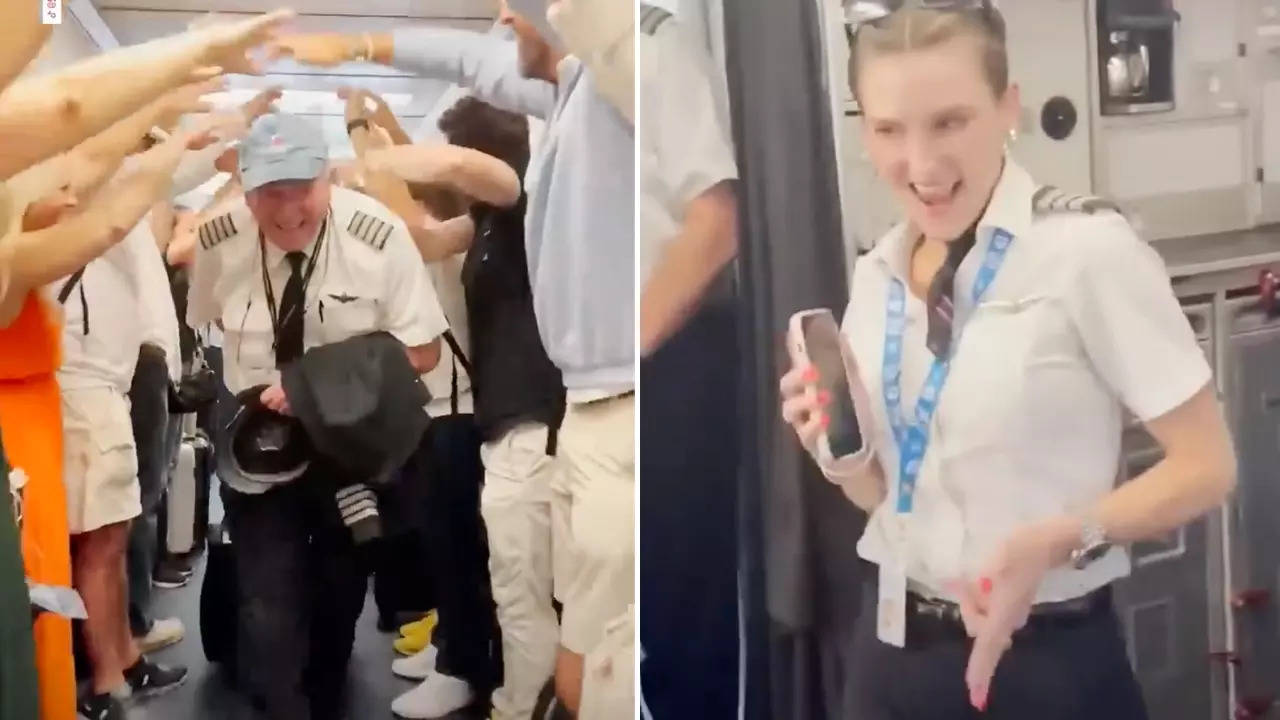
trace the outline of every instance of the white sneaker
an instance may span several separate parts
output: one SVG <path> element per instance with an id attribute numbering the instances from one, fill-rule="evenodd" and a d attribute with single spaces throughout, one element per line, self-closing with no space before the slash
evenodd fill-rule
<path id="1" fill-rule="evenodd" d="M 429 720 L 438 718 L 466 707 L 474 700 L 474 694 L 469 684 L 464 680 L 432 671 L 420 685 L 397 698 L 392 704 L 392 711 L 396 716 L 410 720 Z"/>
<path id="2" fill-rule="evenodd" d="M 137 639 L 139 649 L 142 654 L 147 654 L 175 644 L 184 639 L 185 635 L 185 628 L 181 620 L 174 618 L 166 618 L 154 621 L 150 630 L 146 636 Z"/>
<path id="3" fill-rule="evenodd" d="M 436 668 L 437 648 L 429 643 L 423 650 L 413 656 L 396 659 L 392 664 L 392 673 L 402 678 L 420 681 L 426 679 Z"/>

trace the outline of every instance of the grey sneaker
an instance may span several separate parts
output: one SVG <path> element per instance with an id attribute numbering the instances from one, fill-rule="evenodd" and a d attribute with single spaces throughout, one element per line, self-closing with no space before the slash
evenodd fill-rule
<path id="1" fill-rule="evenodd" d="M 188 677 L 188 670 L 184 667 L 171 668 L 151 662 L 144 655 L 134 666 L 124 671 L 125 679 L 130 688 L 132 699 L 139 700 L 165 693 L 182 685 Z"/>
<path id="2" fill-rule="evenodd" d="M 88 695 L 82 698 L 77 704 L 77 714 L 87 720 L 126 720 L 126 714 L 123 706 L 119 700 L 110 694 Z"/>

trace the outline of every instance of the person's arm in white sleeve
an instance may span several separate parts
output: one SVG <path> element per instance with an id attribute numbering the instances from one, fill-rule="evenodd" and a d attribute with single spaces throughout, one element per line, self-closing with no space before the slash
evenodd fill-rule
<path id="1" fill-rule="evenodd" d="M 298 62 L 321 66 L 332 66 L 353 60 L 357 54 L 371 51 L 371 60 L 426 77 L 450 82 L 468 89 L 478 98 L 499 108 L 544 119 L 550 115 L 556 103 L 556 87 L 549 82 L 523 77 L 518 68 L 516 43 L 489 34 L 445 28 L 407 27 L 388 33 L 349 35 L 332 33 L 288 36 L 280 39 L 273 46 L 273 55 L 294 57 Z"/>
<path id="2" fill-rule="evenodd" d="M 449 326 L 424 264 L 420 259 L 404 223 L 394 218 L 392 231 L 385 246 L 387 275 L 380 306 L 381 311 L 380 328 L 392 334 L 406 346 L 411 363 L 419 373 L 426 373 L 435 367 L 440 358 L 440 337 Z"/>
<path id="3" fill-rule="evenodd" d="M 171 381 L 177 380 L 180 373 L 180 349 L 177 335 L 178 331 L 176 312 L 165 267 L 155 240 L 150 231 L 150 216 L 143 219 L 131 232 L 124 242 L 130 245 L 129 251 L 133 257 L 145 342 L 158 346 L 164 351 Z"/>
<path id="4" fill-rule="evenodd" d="M 667 70 L 641 78 L 646 97 L 655 99 L 645 105 L 657 117 L 645 119 L 646 129 L 655 131 L 659 166 L 684 214 L 677 238 L 663 245 L 662 255 L 653 261 L 653 269 L 641 292 L 640 337 L 642 354 L 648 355 L 675 333 L 686 320 L 717 275 L 737 254 L 737 206 L 735 188 L 737 172 L 727 120 L 720 112 L 709 73 L 710 59 L 692 49 L 678 36 L 670 42 L 650 45 L 655 52 L 671 52 L 656 66 Z"/>
<path id="5" fill-rule="evenodd" d="M 220 323 L 222 313 L 221 304 L 215 293 L 215 285 L 221 273 L 221 253 L 216 249 L 206 249 L 195 241 L 192 257 L 188 269 L 187 326 L 194 328 L 202 327 L 210 323 Z"/>
<path id="6" fill-rule="evenodd" d="M 1122 216 L 1110 214 L 1091 219 L 1081 233 L 1079 251 L 1084 255 L 1073 290 L 1069 292 L 1068 308 L 1094 369 L 1128 409 L 1140 418 L 1164 450 L 1165 459 L 1109 494 L 1096 509 L 1111 542 L 1124 543 L 1157 537 L 1192 520 L 1222 502 L 1235 485 L 1236 465 L 1232 442 L 1212 380 L 1212 372 L 1176 300 L 1162 260 L 1152 248 L 1139 240 Z"/>

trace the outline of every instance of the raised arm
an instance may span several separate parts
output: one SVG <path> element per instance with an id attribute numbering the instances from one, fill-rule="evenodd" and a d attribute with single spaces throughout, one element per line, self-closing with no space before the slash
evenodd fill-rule
<path id="1" fill-rule="evenodd" d="M 140 156 L 139 161 L 131 173 L 101 190 L 82 211 L 50 227 L 30 232 L 12 231 L 12 235 L 0 240 L 0 265 L 8 266 L 10 280 L 4 297 L 0 299 L 0 326 L 11 321 L 27 292 L 74 272 L 119 242 L 157 200 L 167 194 L 173 170 L 183 152 L 190 146 L 209 142 L 208 135 L 201 133 L 187 133 L 160 144 Z"/>
<path id="2" fill-rule="evenodd" d="M 373 172 L 389 172 L 409 182 L 449 185 L 463 194 L 487 204 L 502 207 L 512 207 L 520 198 L 520 179 L 514 170 L 505 162 L 477 150 L 445 144 L 399 146 L 370 150 L 363 158 L 366 170 Z"/>
<path id="3" fill-rule="evenodd" d="M 33 12 L 32 4 L 26 0 L 0 0 L 0 21 L 6 29 L 5 42 L 0 44 L 0 90 L 11 82 L 33 61 L 50 35 L 53 26 L 44 24 L 39 17 L 39 13 Z"/>
<path id="4" fill-rule="evenodd" d="M 0 180 L 70 148 L 157 99 L 162 94 L 197 77 L 215 72 L 202 70 L 212 65 L 226 72 L 257 72 L 257 66 L 247 58 L 248 50 L 269 40 L 278 24 L 292 16 L 292 11 L 278 11 L 249 20 L 205 29 L 125 48 L 89 58 L 51 75 L 20 81 L 0 95 L 0 136 L 5 142 L 6 152 L 0 154 Z"/>
<path id="5" fill-rule="evenodd" d="M 470 246 L 474 230 L 469 217 L 442 222 L 431 216 L 411 194 L 404 180 L 388 172 L 369 170 L 364 175 L 364 186 L 367 193 L 385 205 L 404 221 L 414 244 L 424 262 L 435 262 L 467 250 Z M 371 152 L 370 145 L 374 143 L 390 145 L 391 141 L 389 135 L 375 124 L 370 130 L 360 127 L 355 128 L 352 133 L 352 141 L 359 157 Z"/>
<path id="6" fill-rule="evenodd" d="M 515 44 L 494 35 L 451 29 L 414 27 L 398 29 L 393 33 L 350 35 L 331 33 L 288 36 L 273 44 L 273 54 L 293 57 L 299 62 L 321 66 L 334 66 L 368 54 L 373 61 L 432 78 L 447 81 L 471 90 L 476 97 L 499 108 L 545 119 L 555 107 L 556 87 L 548 82 L 523 77 L 519 72 Z"/>

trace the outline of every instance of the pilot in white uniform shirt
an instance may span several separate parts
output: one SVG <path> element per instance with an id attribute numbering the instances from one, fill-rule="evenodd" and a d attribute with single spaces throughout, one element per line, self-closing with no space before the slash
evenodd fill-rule
<path id="1" fill-rule="evenodd" d="M 724 661 L 737 651 L 736 585 L 732 576 L 733 556 L 725 557 L 719 551 L 732 546 L 732 509 L 690 526 L 680 508 L 713 506 L 737 459 L 715 447 L 709 453 L 704 439 L 674 429 L 663 436 L 663 427 L 687 428 L 691 423 L 661 415 L 661 409 L 646 413 L 640 434 L 655 432 L 661 439 L 650 450 L 642 443 L 641 528 L 657 527 L 657 534 L 642 538 L 641 589 L 646 594 L 640 606 L 644 659 L 640 674 L 644 717 L 660 720 L 681 716 L 730 717 L 737 711 L 737 664 Z M 646 2 L 640 5 L 638 41 L 640 163 L 640 292 L 645 293 L 671 244 L 681 239 L 690 206 L 724 183 L 737 181 L 738 175 L 722 76 L 701 38 L 669 11 Z M 685 336 L 698 334 L 703 347 L 695 353 L 688 342 L 674 349 L 671 343 L 643 350 L 652 353 L 641 371 L 647 401 L 652 390 L 656 408 L 674 408 L 673 398 L 687 396 L 718 360 L 717 350 L 706 346 L 723 326 L 717 308 L 709 316 L 701 311 L 714 306 L 715 287 L 704 293 L 700 307 L 689 309 Z M 716 408 L 694 406 L 681 412 L 705 422 L 722 421 Z M 680 570 L 691 564 L 719 568 L 694 574 Z M 698 389 L 703 402 L 723 391 Z M 641 321 L 643 343 L 653 342 L 642 331 L 653 323 Z M 652 468 L 662 468 L 662 477 L 649 480 Z"/>
<path id="2" fill-rule="evenodd" d="M 449 327 L 428 274 L 403 222 L 375 199 L 335 185 L 332 189 L 330 212 L 322 233 L 305 250 L 304 267 L 311 268 L 312 280 L 306 285 L 303 350 L 380 330 L 389 332 L 407 347 L 425 346 L 437 338 Z M 222 327 L 225 385 L 233 395 L 254 385 L 279 383 L 269 294 L 278 302 L 291 273 L 284 252 L 269 242 L 259 242 L 259 230 L 247 206 L 242 206 L 203 225 L 192 270 L 187 321 L 193 328 L 213 321 Z M 261 487 L 230 483 L 242 492 L 261 492 Z M 263 280 L 264 262 L 270 283 Z"/>
<path id="3" fill-rule="evenodd" d="M 640 142 L 641 149 L 640 238 L 641 281 L 646 283 L 666 245 L 679 236 L 687 206 L 694 198 L 721 182 L 738 179 L 727 104 L 709 54 L 696 43 L 700 41 L 664 9 L 647 5 L 641 6 L 640 61 L 642 108 Z"/>
<path id="4" fill-rule="evenodd" d="M 1146 422 L 1181 406 L 1210 382 L 1212 372 L 1178 304 L 1159 255 L 1135 235 L 1125 218 L 1101 201 L 1039 189 L 1026 171 L 1009 159 L 976 232 L 976 241 L 955 275 L 955 318 L 963 325 L 949 375 L 938 401 L 909 514 L 896 513 L 898 452 L 886 411 L 882 387 L 887 293 L 892 277 L 908 283 L 911 234 L 900 224 L 855 265 L 850 301 L 843 325 L 870 400 L 874 429 L 863 429 L 888 478 L 886 499 L 873 513 L 858 547 L 861 556 L 879 565 L 890 564 L 904 571 L 911 589 L 923 596 L 952 600 L 951 580 L 977 577 L 983 564 L 1019 526 L 1059 515 L 1085 512 L 1112 490 L 1120 462 L 1124 409 Z M 1128 574 L 1129 562 L 1124 549 L 1115 547 L 1080 571 L 1067 565 L 1050 570 L 1039 587 L 1035 603 L 1077 598 Z M 927 322 L 925 302 L 907 292 L 901 376 L 902 409 L 914 408 L 934 357 L 924 344 Z M 999 272 L 975 309 L 970 292 L 994 234 L 1002 230 L 1013 238 Z M 829 476 L 838 477 L 829 460 L 822 465 Z"/>

